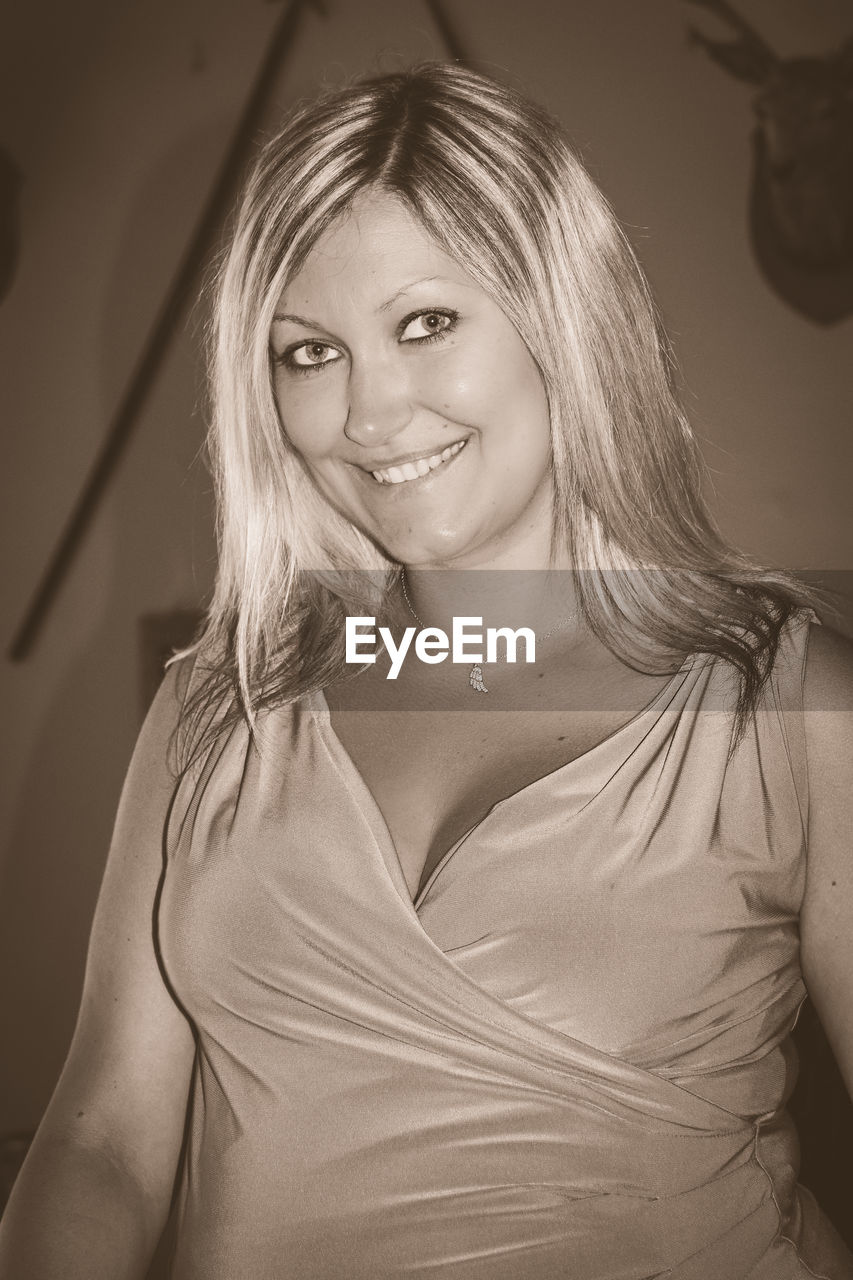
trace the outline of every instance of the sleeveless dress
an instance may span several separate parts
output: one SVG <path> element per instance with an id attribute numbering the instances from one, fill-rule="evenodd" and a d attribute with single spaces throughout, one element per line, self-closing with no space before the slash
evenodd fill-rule
<path id="1" fill-rule="evenodd" d="M 852 1280 L 853 1259 L 808 1192 L 797 1186 L 797 1141 L 784 1108 L 797 1072 L 789 1035 L 805 995 L 798 960 L 798 910 L 804 890 L 807 781 L 800 694 L 809 618 L 800 614 L 788 625 L 758 712 L 732 755 L 734 683 L 724 663 L 695 656 L 633 720 L 590 751 L 502 800 L 445 854 L 413 904 L 386 824 L 373 797 L 335 734 L 321 693 L 264 714 L 254 744 L 242 724 L 232 727 L 178 784 L 170 819 L 157 931 L 166 976 L 197 1031 L 197 1056 L 173 1270 L 176 1280 L 381 1280 L 386 1277 L 441 1277 L 445 1280 L 802 1280 Z"/>

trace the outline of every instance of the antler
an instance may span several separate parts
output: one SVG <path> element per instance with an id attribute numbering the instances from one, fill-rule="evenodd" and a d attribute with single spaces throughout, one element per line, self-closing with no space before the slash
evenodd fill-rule
<path id="1" fill-rule="evenodd" d="M 732 41 L 715 41 L 691 27 L 690 34 L 717 61 L 738 78 L 760 84 L 779 63 L 778 55 L 754 27 L 724 0 L 687 0 L 715 14 L 737 32 L 739 39 Z"/>

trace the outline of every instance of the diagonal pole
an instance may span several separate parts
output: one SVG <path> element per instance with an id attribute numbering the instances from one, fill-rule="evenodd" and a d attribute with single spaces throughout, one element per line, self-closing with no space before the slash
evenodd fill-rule
<path id="1" fill-rule="evenodd" d="M 27 658 L 75 558 L 136 425 L 182 314 L 194 293 L 213 240 L 229 210 L 257 132 L 267 100 L 293 42 L 304 10 L 310 6 L 325 15 L 322 0 L 290 0 L 274 31 L 220 170 L 121 400 L 73 510 L 12 643 L 8 656 L 15 662 Z"/>
<path id="2" fill-rule="evenodd" d="M 471 66 L 471 60 L 466 53 L 448 16 L 442 0 L 425 0 L 426 6 L 451 58 L 465 65 Z"/>

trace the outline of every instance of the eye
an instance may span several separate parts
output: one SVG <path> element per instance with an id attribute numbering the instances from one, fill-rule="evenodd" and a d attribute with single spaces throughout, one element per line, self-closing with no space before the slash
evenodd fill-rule
<path id="1" fill-rule="evenodd" d="M 454 327 L 458 317 L 456 312 L 431 310 L 419 313 L 406 319 L 400 333 L 400 341 L 426 341 L 440 336 Z"/>
<path id="2" fill-rule="evenodd" d="M 297 368 L 301 370 L 317 368 L 333 363 L 341 357 L 337 349 L 326 343 L 318 341 L 312 341 L 303 343 L 291 348 L 284 353 L 284 362 L 291 367 Z"/>

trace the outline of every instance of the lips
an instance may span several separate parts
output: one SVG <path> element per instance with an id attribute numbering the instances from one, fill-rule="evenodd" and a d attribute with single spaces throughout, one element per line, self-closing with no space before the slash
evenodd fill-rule
<path id="1" fill-rule="evenodd" d="M 420 457 L 396 466 L 375 470 L 370 473 L 379 484 L 400 484 L 421 478 L 451 459 L 463 449 L 468 440 L 461 440 L 449 446 L 439 453 Z"/>

